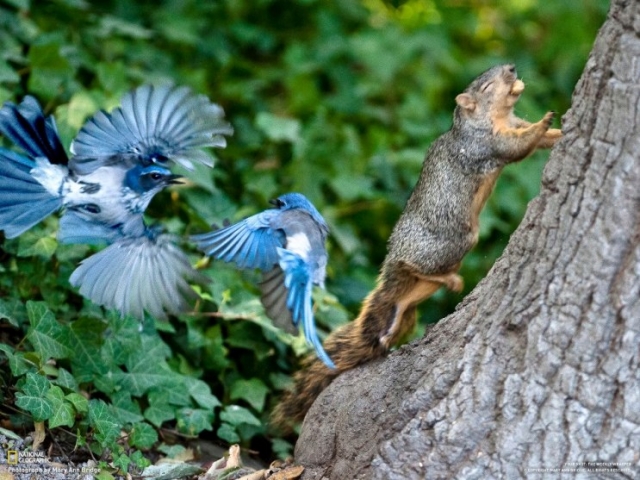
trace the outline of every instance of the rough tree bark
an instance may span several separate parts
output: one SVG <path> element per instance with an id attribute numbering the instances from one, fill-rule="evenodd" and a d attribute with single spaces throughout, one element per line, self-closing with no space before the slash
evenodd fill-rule
<path id="1" fill-rule="evenodd" d="M 607 20 L 601 30 L 563 123 L 565 138 L 555 147 L 546 166 L 540 195 L 529 206 L 525 218 L 489 274 L 451 315 L 436 325 L 424 338 L 400 349 L 383 360 L 343 374 L 319 397 L 305 420 L 296 449 L 296 460 L 308 468 L 304 478 L 340 479 L 561 478 L 558 469 L 565 468 L 562 478 L 640 478 L 640 137 L 640 1 L 614 0 Z M 618 471 L 598 474 L 584 470 L 598 467 L 581 462 L 614 462 Z"/>

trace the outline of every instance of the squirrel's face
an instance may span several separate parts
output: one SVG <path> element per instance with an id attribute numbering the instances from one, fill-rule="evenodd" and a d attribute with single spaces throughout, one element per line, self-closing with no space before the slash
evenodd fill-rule
<path id="1" fill-rule="evenodd" d="M 524 83 L 517 78 L 517 74 L 514 64 L 495 66 L 479 76 L 460 94 L 456 98 L 457 107 L 456 114 L 475 123 L 484 123 L 510 115 L 513 108 L 524 88 Z"/>

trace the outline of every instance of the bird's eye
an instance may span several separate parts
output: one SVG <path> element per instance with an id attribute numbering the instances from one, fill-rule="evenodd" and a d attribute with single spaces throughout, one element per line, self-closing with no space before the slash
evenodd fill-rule
<path id="1" fill-rule="evenodd" d="M 81 208 L 87 212 L 93 214 L 97 214 L 101 212 L 101 210 L 99 206 L 95 204 L 86 204 L 81 206 Z"/>
<path id="2" fill-rule="evenodd" d="M 152 179 L 155 180 L 160 180 L 162 177 L 163 176 L 159 173 L 152 173 L 151 176 Z"/>

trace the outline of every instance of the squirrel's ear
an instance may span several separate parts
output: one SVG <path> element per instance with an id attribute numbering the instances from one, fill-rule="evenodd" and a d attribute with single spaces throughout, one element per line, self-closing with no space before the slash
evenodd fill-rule
<path id="1" fill-rule="evenodd" d="M 458 94 L 455 99 L 457 104 L 462 108 L 469 111 L 473 111 L 476 107 L 476 103 L 472 96 L 466 93 Z"/>

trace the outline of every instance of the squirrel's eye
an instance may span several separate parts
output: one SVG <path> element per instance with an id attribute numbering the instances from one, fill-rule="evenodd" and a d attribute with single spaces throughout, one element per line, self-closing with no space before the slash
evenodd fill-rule
<path id="1" fill-rule="evenodd" d="M 481 88 L 481 92 L 485 92 L 490 87 L 493 85 L 493 81 L 492 81 L 485 83 Z"/>

